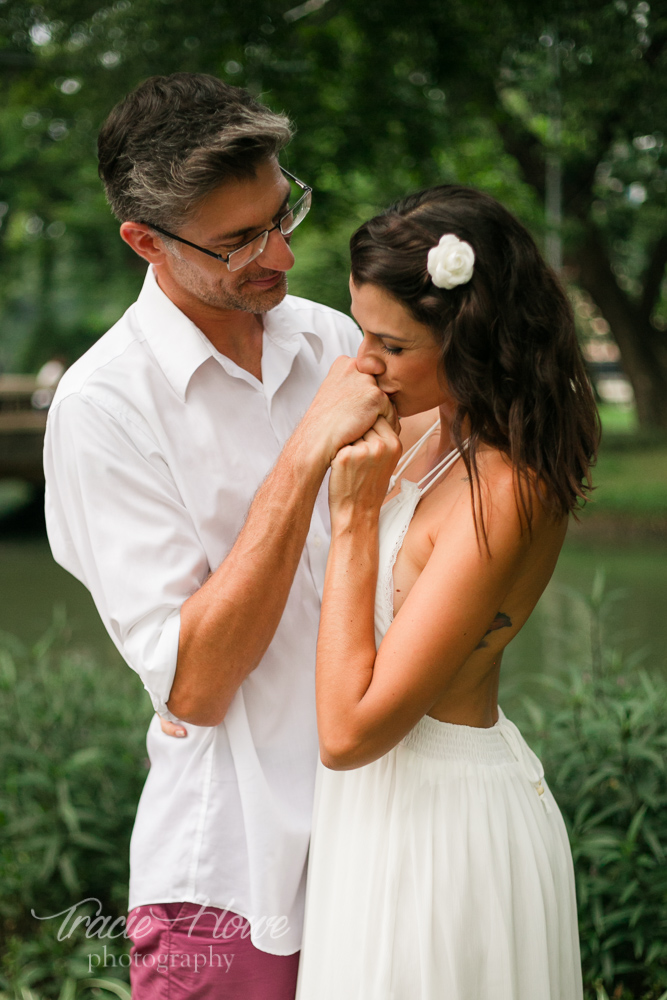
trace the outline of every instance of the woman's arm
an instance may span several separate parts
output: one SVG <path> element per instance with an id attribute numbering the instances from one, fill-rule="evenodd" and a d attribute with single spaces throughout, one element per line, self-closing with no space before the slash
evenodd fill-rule
<path id="1" fill-rule="evenodd" d="M 330 487 L 332 518 L 332 540 L 326 577 L 317 652 L 317 705 L 322 763 L 334 769 L 351 769 L 377 759 L 397 744 L 438 699 L 481 642 L 521 571 L 530 542 L 521 528 L 510 470 L 502 460 L 495 463 L 485 506 L 490 553 L 477 543 L 468 489 L 461 489 L 436 537 L 432 554 L 376 652 L 374 637 L 374 600 L 377 571 L 377 523 L 383 482 L 380 470 L 396 460 L 381 452 L 385 441 L 378 448 L 370 481 L 367 455 L 354 453 L 357 445 L 344 449 L 334 463 Z"/>

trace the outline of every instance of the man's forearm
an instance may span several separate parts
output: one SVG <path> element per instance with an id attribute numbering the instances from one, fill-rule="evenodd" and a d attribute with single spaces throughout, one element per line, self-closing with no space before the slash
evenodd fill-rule
<path id="1" fill-rule="evenodd" d="M 373 377 L 359 372 L 353 359 L 342 356 L 335 361 L 304 417 L 283 450 L 277 464 L 258 491 L 245 524 L 230 554 L 202 587 L 183 604 L 177 666 L 168 706 L 179 719 L 210 727 L 221 722 L 239 686 L 260 661 L 275 634 L 286 603 L 310 525 L 314 503 L 326 471 L 339 449 L 362 436 L 381 415 L 395 424 L 398 419 L 388 397 L 378 389 Z"/>
<path id="2" fill-rule="evenodd" d="M 328 464 L 328 459 L 318 460 L 308 453 L 307 441 L 297 431 L 287 444 L 274 468 L 257 492 L 244 526 L 231 552 L 209 579 L 182 607 L 177 669 L 168 705 L 171 712 L 184 721 L 204 726 L 213 726 L 221 722 L 239 686 L 260 661 L 274 636 L 285 606 L 310 525 L 314 503 Z"/>

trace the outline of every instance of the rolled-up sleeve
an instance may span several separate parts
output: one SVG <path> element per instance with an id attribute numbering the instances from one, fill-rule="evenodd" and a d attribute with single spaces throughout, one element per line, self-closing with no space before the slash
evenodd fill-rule
<path id="1" fill-rule="evenodd" d="M 107 630 L 124 659 L 139 675 L 157 711 L 170 717 L 167 707 L 177 662 L 181 606 L 203 583 L 210 569 L 203 548 L 158 444 L 147 430 L 124 415 L 77 392 L 61 399 L 49 414 L 45 444 L 46 508 L 47 531 L 55 560 L 88 587 Z"/>

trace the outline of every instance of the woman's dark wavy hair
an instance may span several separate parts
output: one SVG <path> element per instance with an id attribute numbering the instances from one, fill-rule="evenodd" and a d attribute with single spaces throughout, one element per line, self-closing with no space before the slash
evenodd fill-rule
<path id="1" fill-rule="evenodd" d="M 355 285 L 368 283 L 381 287 L 403 304 L 417 321 L 428 326 L 441 347 L 441 363 L 447 386 L 457 405 L 451 434 L 460 448 L 464 423 L 469 427 L 469 445 L 462 455 L 470 478 L 475 525 L 480 511 L 482 534 L 486 538 L 476 455 L 482 442 L 507 454 L 513 467 L 517 505 L 530 531 L 533 514 L 533 487 L 547 513 L 555 519 L 567 515 L 588 498 L 591 489 L 590 468 L 594 464 L 599 436 L 599 419 L 576 336 L 572 309 L 555 275 L 545 263 L 528 231 L 495 199 L 474 189 L 444 184 L 406 197 L 361 226 L 351 238 L 351 273 Z M 427 253 L 448 232 L 471 244 L 476 256 L 471 281 L 448 290 L 434 286 L 427 270 Z"/>

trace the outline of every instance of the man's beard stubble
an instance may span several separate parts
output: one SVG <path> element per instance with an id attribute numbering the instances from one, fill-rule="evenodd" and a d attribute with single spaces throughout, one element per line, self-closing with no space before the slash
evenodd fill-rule
<path id="1" fill-rule="evenodd" d="M 221 284 L 212 288 L 203 284 L 199 273 L 181 258 L 179 279 L 186 288 L 201 301 L 222 310 L 238 310 L 257 314 L 266 312 L 278 305 L 284 298 L 288 291 L 287 274 L 282 272 L 281 279 L 273 286 L 264 290 L 253 288 L 249 283 L 250 279 L 245 278 L 232 288 L 228 288 Z"/>
<path id="2" fill-rule="evenodd" d="M 237 296 L 228 293 L 230 300 L 230 304 L 225 308 L 234 308 L 255 313 L 264 313 L 278 305 L 284 298 L 288 290 L 288 281 L 286 273 L 282 273 L 280 279 L 273 287 L 262 290 L 242 286 L 245 290 Z M 237 300 L 234 305 L 231 301 L 233 299 Z"/>

